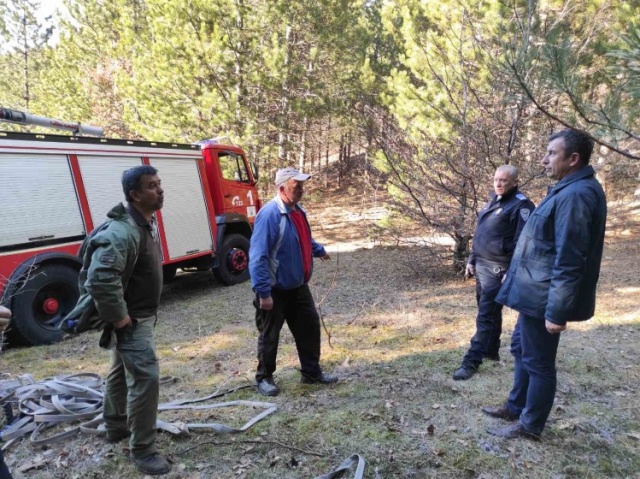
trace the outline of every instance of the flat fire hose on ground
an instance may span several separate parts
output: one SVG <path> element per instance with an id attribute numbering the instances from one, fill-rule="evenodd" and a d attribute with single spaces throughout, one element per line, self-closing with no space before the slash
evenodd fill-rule
<path id="1" fill-rule="evenodd" d="M 0 432 L 0 440 L 7 443 L 1 449 L 6 449 L 17 439 L 31 433 L 31 443 L 38 446 L 50 444 L 75 436 L 80 432 L 97 435 L 105 435 L 102 416 L 103 398 L 102 386 L 104 381 L 99 375 L 90 373 L 58 377 L 36 382 L 29 376 L 24 376 L 16 382 L 11 382 L 12 389 L 0 389 L 0 404 L 17 403 L 21 417 Z M 211 429 L 219 433 L 237 433 L 245 431 L 259 421 L 277 410 L 277 404 L 242 400 L 209 405 L 189 406 L 190 403 L 204 401 L 233 392 L 247 386 L 243 386 L 227 391 L 213 394 L 205 398 L 168 403 L 159 405 L 159 411 L 175 409 L 210 409 L 234 406 L 246 406 L 265 409 L 239 428 L 235 428 L 216 423 L 190 423 L 158 421 L 158 428 L 173 434 L 184 435 L 188 434 L 190 429 Z M 90 420 L 72 429 L 47 437 L 41 437 L 44 430 L 58 424 Z M 0 388 L 6 387 L 8 382 L 0 382 Z"/>
<path id="2" fill-rule="evenodd" d="M 81 433 L 95 435 L 105 435 L 102 416 L 103 396 L 103 379 L 99 375 L 91 373 L 78 374 L 47 379 L 37 382 L 29 375 L 22 376 L 16 380 L 8 381 L 0 381 L 0 405 L 16 403 L 22 416 L 0 432 L 0 440 L 4 442 L 3 451 L 24 435 L 31 434 L 30 441 L 34 446 L 43 446 L 71 438 Z M 192 406 L 192 404 L 209 400 L 234 392 L 248 386 L 242 386 L 223 392 L 217 392 L 205 397 L 170 402 L 159 405 L 158 411 L 190 409 L 198 410 L 222 408 L 233 406 L 246 406 L 265 409 L 238 429 L 217 423 L 190 423 L 157 421 L 157 428 L 176 435 L 187 435 L 191 429 L 210 429 L 219 433 L 239 433 L 247 430 L 259 421 L 277 410 L 277 405 L 273 403 L 240 400 L 221 403 Z M 357 465 L 353 479 L 363 479 L 365 461 L 360 455 L 354 454 L 348 458 L 334 470 L 314 479 L 331 479 L 342 477 L 342 474 Z M 83 421 L 90 420 L 68 430 L 49 437 L 42 437 L 42 431 L 56 425 L 72 422 Z"/>
<path id="3" fill-rule="evenodd" d="M 357 465 L 355 473 L 352 479 L 362 479 L 364 474 L 365 466 L 365 462 L 363 458 L 358 454 L 354 454 L 349 457 L 336 469 L 326 474 L 324 474 L 313 479 L 333 479 L 337 478 L 342 477 L 343 472 L 350 470 L 354 465 Z"/>

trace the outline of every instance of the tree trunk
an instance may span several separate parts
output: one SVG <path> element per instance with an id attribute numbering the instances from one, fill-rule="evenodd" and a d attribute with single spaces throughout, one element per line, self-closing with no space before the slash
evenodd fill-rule
<path id="1" fill-rule="evenodd" d="M 285 32 L 285 41 L 286 45 L 285 49 L 284 70 L 281 88 L 282 88 L 282 95 L 280 105 L 280 122 L 278 136 L 278 160 L 281 165 L 286 164 L 288 159 L 289 154 L 287 145 L 288 139 L 288 113 L 289 109 L 288 86 L 288 69 L 290 60 L 291 40 L 292 29 L 290 25 L 287 25 Z"/>
<path id="2" fill-rule="evenodd" d="M 306 159 L 307 135 L 306 137 L 308 117 L 305 115 L 303 119 L 303 122 L 300 145 L 299 164 L 299 170 L 304 172 Z"/>
<path id="3" fill-rule="evenodd" d="M 330 119 L 326 130 L 325 141 L 325 160 L 324 183 L 324 187 L 328 189 L 329 162 L 329 153 L 330 155 L 329 148 L 330 141 L 331 123 Z"/>
<path id="4" fill-rule="evenodd" d="M 342 178 L 342 173 L 344 157 L 345 150 L 344 143 L 344 134 L 341 134 L 340 139 L 339 151 L 338 166 L 338 177 L 337 186 L 341 188 Z"/>
<path id="5" fill-rule="evenodd" d="M 456 232 L 454 236 L 453 259 L 453 267 L 455 272 L 458 273 L 463 272 L 465 269 L 468 257 L 470 252 L 469 249 L 469 244 L 471 237 L 468 235 L 460 235 Z"/>
<path id="6" fill-rule="evenodd" d="M 24 42 L 23 46 L 24 66 L 24 98 L 26 107 L 26 111 L 29 111 L 30 100 L 29 77 L 29 66 L 28 64 L 29 56 L 28 35 L 26 11 L 23 14 L 23 36 Z"/>

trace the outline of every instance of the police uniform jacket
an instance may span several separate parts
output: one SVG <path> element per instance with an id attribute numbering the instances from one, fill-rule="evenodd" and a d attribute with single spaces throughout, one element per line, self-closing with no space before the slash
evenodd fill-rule
<path id="1" fill-rule="evenodd" d="M 511 259 L 519 236 L 523 228 L 535 206 L 527 197 L 518 191 L 516 186 L 500 198 L 492 191 L 490 199 L 478 215 L 477 225 L 473 240 L 472 251 L 469 258 L 469 264 L 475 265 L 477 259 L 495 262 L 507 266 Z"/>
<path id="2" fill-rule="evenodd" d="M 603 249 L 606 218 L 606 198 L 591 166 L 586 166 L 562 179 L 548 194 L 534 211 L 522 232 L 504 283 L 497 297 L 496 301 L 529 316 L 548 320 L 556 324 L 563 325 L 568 321 L 587 320 L 594 315 L 596 286 L 598 280 Z"/>

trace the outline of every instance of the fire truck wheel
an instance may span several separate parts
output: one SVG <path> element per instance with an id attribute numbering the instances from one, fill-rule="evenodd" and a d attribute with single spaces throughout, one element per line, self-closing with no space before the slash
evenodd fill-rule
<path id="1" fill-rule="evenodd" d="M 225 285 L 232 285 L 244 282 L 249 279 L 248 260 L 249 244 L 249 239 L 239 234 L 230 234 L 224 238 L 220 251 L 219 262 L 219 266 L 213 270 L 216 277 L 219 281 Z"/>
<path id="2" fill-rule="evenodd" d="M 69 266 L 57 264 L 46 264 L 36 269 L 13 299 L 13 315 L 12 330 L 19 342 L 34 345 L 52 344 L 61 340 L 63 336 L 63 332 L 57 328 L 63 318 L 73 309 L 79 297 L 78 284 L 78 274 L 76 270 Z"/>

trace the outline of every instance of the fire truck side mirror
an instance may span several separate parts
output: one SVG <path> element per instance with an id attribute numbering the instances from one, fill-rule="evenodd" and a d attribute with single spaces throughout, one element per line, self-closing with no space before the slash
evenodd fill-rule
<path id="1" fill-rule="evenodd" d="M 251 168 L 254 181 L 253 184 L 255 185 L 257 182 L 259 178 L 259 168 L 257 162 L 252 162 L 251 164 Z"/>

